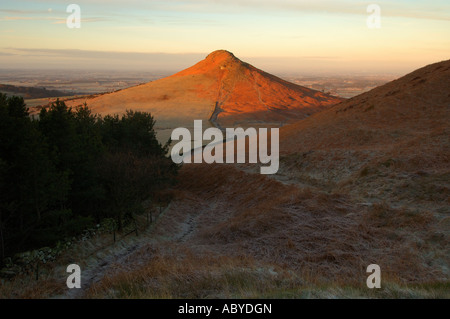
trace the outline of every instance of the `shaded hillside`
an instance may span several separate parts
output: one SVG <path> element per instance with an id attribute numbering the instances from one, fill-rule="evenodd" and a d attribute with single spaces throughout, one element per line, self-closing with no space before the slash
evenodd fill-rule
<path id="1" fill-rule="evenodd" d="M 297 183 L 302 183 L 332 190 L 346 191 L 369 202 L 380 202 L 387 201 L 396 206 L 415 204 L 424 209 L 430 209 L 437 213 L 449 213 L 450 145 L 450 78 L 450 61 L 445 61 L 424 67 L 401 78 L 345 102 L 299 123 L 283 128 L 280 133 L 280 149 L 283 156 L 281 162 L 280 179 Z"/>

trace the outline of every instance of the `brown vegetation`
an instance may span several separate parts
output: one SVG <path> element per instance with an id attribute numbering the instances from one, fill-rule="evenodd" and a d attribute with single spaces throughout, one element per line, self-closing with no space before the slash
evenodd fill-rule
<path id="1" fill-rule="evenodd" d="M 259 176 L 259 165 L 194 164 L 184 165 L 180 172 L 180 182 L 172 191 L 173 198 L 140 247 L 109 267 L 102 279 L 90 286 L 85 297 L 160 297 L 183 298 L 246 297 L 335 297 L 358 296 L 383 297 L 448 297 L 450 256 L 448 252 L 450 233 L 449 213 L 450 101 L 450 60 L 421 69 L 400 79 L 344 102 L 281 130 L 280 148 L 282 153 L 279 173 L 273 176 Z M 380 265 L 382 272 L 382 289 L 370 291 L 365 285 L 367 276 L 366 267 L 373 263 Z M 201 63 L 195 68 L 173 77 L 175 79 L 203 74 Z"/>

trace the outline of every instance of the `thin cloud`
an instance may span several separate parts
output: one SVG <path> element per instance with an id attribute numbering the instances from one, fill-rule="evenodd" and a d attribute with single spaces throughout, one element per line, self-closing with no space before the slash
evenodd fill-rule
<path id="1" fill-rule="evenodd" d="M 46 12 L 48 12 L 48 10 L 30 10 L 12 9 L 0 9 L 0 12 L 11 14 L 42 14 Z"/>
<path id="2" fill-rule="evenodd" d="M 10 47 L 8 48 L 3 48 L 3 50 L 14 52 L 17 54 L 40 54 L 56 56 L 67 57 L 84 57 L 89 56 L 95 58 L 120 58 L 133 56 L 146 57 L 146 58 L 150 56 L 156 57 L 161 56 L 171 56 L 175 58 L 181 55 L 204 55 L 207 53 L 187 53 L 179 54 L 163 53 L 131 52 L 109 51 L 82 50 L 78 49 L 55 49 L 33 48 L 14 48 Z"/>
<path id="3" fill-rule="evenodd" d="M 110 21 L 110 19 L 105 18 L 101 17 L 98 17 L 94 18 L 81 18 L 80 21 L 82 23 L 86 23 L 101 22 Z M 59 18 L 58 21 L 53 22 L 53 24 L 65 24 L 67 19 L 68 18 Z"/>
<path id="4" fill-rule="evenodd" d="M 63 20 L 64 20 L 65 22 L 66 18 L 58 17 L 38 17 L 40 16 L 35 17 L 17 16 L 5 16 L 7 17 L 0 18 L 0 21 L 19 21 L 23 20 L 30 21 L 57 21 L 53 23 L 58 23 L 58 21 Z"/>
<path id="5" fill-rule="evenodd" d="M 25 67 L 36 69 L 54 68 L 69 69 L 88 69 L 111 70 L 134 70 L 163 71 L 172 73 L 186 68 L 205 58 L 207 53 L 182 53 L 178 54 L 160 53 L 130 52 L 106 51 L 81 50 L 61 49 L 27 48 L 11 48 L 6 48 L 0 49 L 0 64 L 21 68 Z"/>
<path id="6" fill-rule="evenodd" d="M 0 18 L 0 21 L 19 21 L 23 20 L 34 21 L 54 21 L 51 23 L 56 24 L 65 24 L 67 19 L 67 17 L 35 17 L 15 16 L 8 16 Z M 110 21 L 110 19 L 102 17 L 92 17 L 90 18 L 81 18 L 81 22 L 83 23 L 102 22 L 106 21 Z"/>
<path id="7" fill-rule="evenodd" d="M 304 0 L 230 0 L 226 1 L 210 0 L 176 0 L 154 1 L 135 0 L 121 1 L 99 0 L 83 1 L 78 2 L 84 12 L 85 5 L 98 11 L 103 6 L 102 12 L 90 12 L 90 14 L 103 16 L 102 20 L 92 17 L 84 22 L 96 22 L 118 20 L 125 20 L 143 23 L 151 23 L 143 15 L 150 12 L 154 18 L 157 13 L 156 19 L 161 18 L 163 23 L 173 25 L 190 24 L 194 22 L 191 14 L 255 15 L 276 13 L 289 15 L 296 14 L 358 15 L 367 16 L 366 7 L 374 1 L 348 0 L 337 1 L 325 0 L 308 1 Z M 376 0 L 376 4 L 380 5 L 383 17 L 421 19 L 431 20 L 450 21 L 450 3 L 442 1 L 398 2 L 383 0 Z M 36 10 L 2 9 L 0 12 L 11 13 L 22 16 L 14 19 L 0 19 L 0 21 L 27 20 L 32 20 L 28 15 L 41 15 L 48 10 Z M 194 24 L 214 25 L 217 21 L 206 19 L 201 19 L 197 17 Z M 137 16 L 130 12 L 139 10 L 142 15 Z M 160 14 L 166 14 L 169 18 L 164 19 Z M 39 1 L 48 5 L 50 1 Z M 38 17 L 35 20 L 47 20 Z M 54 22 L 57 24 L 62 22 Z"/>
<path id="8" fill-rule="evenodd" d="M 360 1 L 350 0 L 342 1 L 318 0 L 314 1 L 296 0 L 231 0 L 220 2 L 213 0 L 193 0 L 189 1 L 175 0 L 169 0 L 162 3 L 156 4 L 155 7 L 161 10 L 184 12 L 213 12 L 240 11 L 245 10 L 254 12 L 263 11 L 269 12 L 306 13 L 348 14 L 357 15 L 367 15 L 366 7 L 374 1 Z M 416 2 L 399 4 L 392 1 L 387 1 L 379 0 L 375 2 L 381 7 L 383 16 L 390 17 L 399 17 L 421 19 L 439 20 L 450 21 L 450 4 L 439 1 L 424 1 L 420 3 Z"/>
<path id="9" fill-rule="evenodd" d="M 1 52 L 0 50 L 0 56 L 13 56 L 17 54 L 6 52 Z"/>
<path id="10" fill-rule="evenodd" d="M 122 11 L 124 17 L 130 9 L 138 9 L 143 12 L 150 12 L 161 11 L 183 13 L 240 13 L 244 10 L 251 13 L 265 12 L 269 13 L 273 12 L 300 13 L 316 13 L 339 14 L 367 15 L 366 9 L 369 4 L 375 3 L 381 6 L 383 17 L 396 17 L 450 21 L 450 2 L 442 0 L 404 1 L 395 1 L 379 0 L 375 1 L 349 0 L 336 1 L 332 0 L 232 0 L 223 1 L 213 0 L 173 0 L 157 1 L 135 0 L 78 0 L 77 3 L 82 7 L 86 5 L 99 7 L 103 5 L 105 16 L 114 15 L 118 9 Z M 45 10 L 0 9 L 0 12 L 20 14 L 42 14 Z M 50 0 L 37 0 L 36 2 L 51 4 Z"/>
<path id="11" fill-rule="evenodd" d="M 0 18 L 0 21 L 10 21 L 27 20 L 35 20 L 35 18 L 31 17 L 14 16 L 13 17 L 7 16 L 6 17 Z"/>

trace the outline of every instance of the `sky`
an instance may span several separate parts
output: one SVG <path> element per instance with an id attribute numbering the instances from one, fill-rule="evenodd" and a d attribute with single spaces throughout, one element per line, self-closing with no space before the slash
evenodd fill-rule
<path id="1" fill-rule="evenodd" d="M 344 0 L 340 1 L 320 0 L 311 1 L 295 0 L 169 0 L 161 1 L 127 0 L 82 0 L 59 1 L 53 0 L 2 0 L 0 6 L 0 69 L 16 68 L 27 69 L 52 69 L 176 71 L 190 66 L 214 50 L 223 49 L 233 52 L 239 58 L 269 72 L 404 74 L 423 66 L 450 58 L 450 0 L 422 0 L 370 1 Z M 67 19 L 74 12 L 65 12 L 69 4 L 77 4 L 80 9 L 80 28 L 68 28 Z M 376 11 L 367 11 L 370 4 L 375 4 L 380 10 L 379 21 L 374 15 Z"/>

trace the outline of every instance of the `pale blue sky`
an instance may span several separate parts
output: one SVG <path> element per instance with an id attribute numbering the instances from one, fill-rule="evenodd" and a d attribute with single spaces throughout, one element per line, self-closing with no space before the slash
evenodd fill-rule
<path id="1" fill-rule="evenodd" d="M 438 0 L 357 1 L 353 0 L 334 1 L 272 0 L 236 0 L 148 1 L 138 0 L 45 1 L 17 1 L 3 0 L 0 6 L 0 68 L 12 67 L 37 68 L 106 68 L 150 70 L 155 68 L 175 70 L 188 66 L 215 49 L 227 49 L 240 58 L 270 71 L 341 72 L 370 72 L 374 73 L 391 72 L 403 73 L 427 64 L 450 58 L 450 1 Z M 72 2 L 81 6 L 81 29 L 69 29 L 66 25 L 66 6 Z M 381 6 L 381 29 L 369 29 L 365 23 L 369 14 L 365 10 L 370 2 Z"/>

